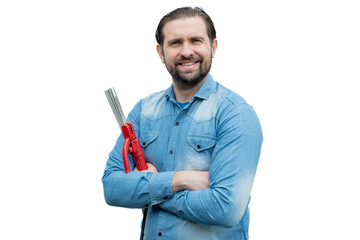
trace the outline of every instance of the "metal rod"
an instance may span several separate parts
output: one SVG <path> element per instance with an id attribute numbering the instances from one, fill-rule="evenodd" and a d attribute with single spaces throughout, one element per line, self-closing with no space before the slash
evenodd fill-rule
<path id="1" fill-rule="evenodd" d="M 110 88 L 104 92 L 107 98 L 112 110 L 120 128 L 126 123 L 126 119 L 122 109 L 116 93 L 114 88 Z"/>

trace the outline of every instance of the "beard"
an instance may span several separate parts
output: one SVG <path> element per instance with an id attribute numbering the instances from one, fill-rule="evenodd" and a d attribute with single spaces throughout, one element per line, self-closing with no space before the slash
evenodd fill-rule
<path id="1" fill-rule="evenodd" d="M 184 57 L 179 58 L 181 59 L 176 60 L 174 65 L 170 65 L 165 61 L 165 65 L 172 78 L 179 88 L 186 90 L 191 88 L 197 85 L 205 79 L 205 78 L 208 74 L 210 70 L 212 62 L 212 53 L 208 61 L 204 61 L 204 59 L 200 57 L 195 58 L 195 57 L 186 58 Z M 200 63 L 199 68 L 199 69 L 194 72 L 192 71 L 181 71 L 176 67 L 183 61 L 195 61 Z M 165 59 L 165 55 L 164 58 Z"/>

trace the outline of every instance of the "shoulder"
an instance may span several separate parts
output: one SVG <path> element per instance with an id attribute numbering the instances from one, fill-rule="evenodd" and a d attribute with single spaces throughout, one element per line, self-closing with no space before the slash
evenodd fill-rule
<path id="1" fill-rule="evenodd" d="M 167 94 L 166 90 L 161 90 L 163 91 L 156 92 L 151 94 L 144 98 L 140 100 L 142 106 L 146 105 L 144 106 L 155 104 L 165 100 L 165 98 Z"/>
<path id="2" fill-rule="evenodd" d="M 233 91 L 227 88 L 220 84 L 221 83 L 216 82 L 216 89 L 214 93 L 220 95 L 224 101 L 235 106 L 241 104 L 247 104 L 247 103 L 244 98 L 239 95 Z"/>
<path id="3" fill-rule="evenodd" d="M 160 114 L 162 114 L 166 104 L 167 103 L 166 98 L 168 94 L 167 95 L 167 90 L 163 90 L 158 92 L 153 93 L 148 96 L 144 98 L 139 102 L 139 106 L 141 107 L 141 112 L 142 116 L 147 117 L 151 116 L 154 117 Z"/>
<path id="4" fill-rule="evenodd" d="M 230 122 L 239 126 L 239 127 L 252 129 L 254 128 L 260 128 L 260 122 L 256 113 L 253 107 L 242 97 L 238 94 L 231 90 L 223 86 L 219 83 L 217 83 L 217 87 L 214 93 L 220 95 L 222 100 L 217 112 L 217 117 L 216 117 L 219 121 L 219 125 L 225 124 L 226 126 Z"/>
<path id="5" fill-rule="evenodd" d="M 154 109 L 158 107 L 161 102 L 165 100 L 166 93 L 166 89 L 162 91 L 156 92 L 151 94 L 144 98 L 138 101 L 132 110 L 130 114 L 134 115 L 143 114 L 145 113 L 146 114 L 151 112 L 154 113 Z"/>
<path id="6" fill-rule="evenodd" d="M 216 83 L 216 88 L 213 94 L 216 98 L 220 100 L 219 108 L 217 113 L 229 115 L 228 114 L 232 115 L 236 115 L 244 111 L 254 111 L 251 105 L 248 104 L 248 103 L 243 97 L 226 87 L 225 87 L 219 83 Z"/>
<path id="7" fill-rule="evenodd" d="M 218 119 L 218 134 L 222 134 L 227 132 L 237 136 L 252 136 L 262 140 L 262 134 L 261 125 L 257 115 L 255 111 L 252 106 L 248 104 L 246 100 L 238 94 L 231 90 L 217 83 L 217 87 L 214 93 L 220 95 L 222 100 L 220 104 L 216 116 L 217 121 Z"/>

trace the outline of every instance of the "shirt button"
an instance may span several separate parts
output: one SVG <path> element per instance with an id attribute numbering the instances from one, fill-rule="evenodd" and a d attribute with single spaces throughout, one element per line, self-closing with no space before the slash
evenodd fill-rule
<path id="1" fill-rule="evenodd" d="M 142 145 L 145 146 L 146 144 L 146 142 L 143 142 Z"/>
<path id="2" fill-rule="evenodd" d="M 178 126 L 179 126 L 179 122 L 176 122 L 175 125 Z"/>
<path id="3" fill-rule="evenodd" d="M 169 154 L 173 154 L 173 151 L 171 150 L 170 149 Z"/>
<path id="4" fill-rule="evenodd" d="M 162 235 L 162 233 L 160 232 L 158 232 L 158 236 L 161 237 Z"/>
<path id="5" fill-rule="evenodd" d="M 199 145 L 197 145 L 197 149 L 200 149 L 202 147 Z"/>
<path id="6" fill-rule="evenodd" d="M 167 200 L 168 198 L 168 196 L 165 196 L 164 199 Z"/>

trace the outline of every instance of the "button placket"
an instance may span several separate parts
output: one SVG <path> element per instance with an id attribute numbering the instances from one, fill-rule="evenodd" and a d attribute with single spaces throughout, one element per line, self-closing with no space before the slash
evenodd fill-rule
<path id="1" fill-rule="evenodd" d="M 174 120 L 173 124 L 174 124 L 169 138 L 168 151 L 168 158 L 166 170 L 168 171 L 172 171 L 174 168 L 174 160 L 175 156 L 174 152 L 176 148 L 176 145 L 177 141 L 181 128 L 179 128 L 181 119 L 184 115 L 183 113 L 179 113 L 175 119 Z"/>

